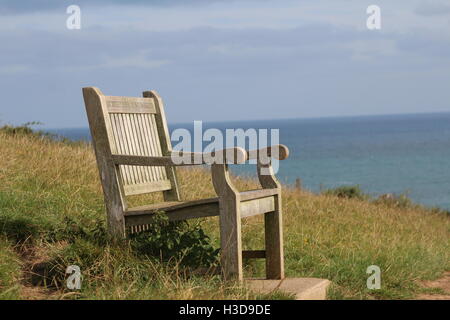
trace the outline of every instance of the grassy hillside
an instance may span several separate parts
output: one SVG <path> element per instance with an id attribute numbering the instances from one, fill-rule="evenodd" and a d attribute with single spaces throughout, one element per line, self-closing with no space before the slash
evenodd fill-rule
<path id="1" fill-rule="evenodd" d="M 106 239 L 103 200 L 93 152 L 89 145 L 54 141 L 25 134 L 0 132 L 0 299 L 11 298 L 158 299 L 216 299 L 287 298 L 283 295 L 257 296 L 234 283 L 223 283 L 217 275 L 202 276 L 184 267 L 180 256 L 168 261 L 149 255 L 137 239 L 114 245 L 109 244 Z M 450 221 L 448 213 L 412 205 L 404 201 L 375 201 L 337 196 L 332 193 L 317 195 L 285 188 L 283 196 L 286 266 L 287 277 L 321 277 L 331 279 L 335 284 L 329 294 L 329 298 L 412 298 L 423 290 L 416 284 L 419 280 L 436 278 L 450 268 Z M 194 244 L 196 254 L 203 249 L 206 257 L 214 257 L 209 243 L 218 248 L 218 218 L 191 221 L 189 226 L 179 226 L 176 232 L 198 243 Z M 207 169 L 185 169 L 179 171 L 183 199 L 191 199 L 215 196 Z M 261 216 L 244 220 L 243 233 L 244 248 L 261 249 L 263 245 Z M 63 288 L 65 267 L 74 264 L 79 265 L 84 276 L 81 292 L 71 292 Z M 377 264 L 382 269 L 382 289 L 374 291 L 366 290 L 366 267 Z M 246 276 L 262 276 L 262 260 L 246 264 Z M 256 188 L 255 179 L 234 179 L 240 190 Z M 159 201 L 160 195 L 130 199 L 135 204 Z M 148 245 L 166 235 L 161 231 L 155 236 L 144 239 Z M 210 238 L 210 242 L 201 234 L 203 229 Z"/>

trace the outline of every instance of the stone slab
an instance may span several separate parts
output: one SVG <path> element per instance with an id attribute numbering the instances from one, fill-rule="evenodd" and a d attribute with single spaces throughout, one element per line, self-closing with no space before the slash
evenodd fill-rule
<path id="1" fill-rule="evenodd" d="M 254 292 L 268 294 L 278 290 L 293 295 L 296 300 L 326 300 L 327 289 L 328 289 L 331 283 L 329 280 L 316 278 L 286 278 L 282 280 L 251 279 L 245 281 L 246 285 Z"/>

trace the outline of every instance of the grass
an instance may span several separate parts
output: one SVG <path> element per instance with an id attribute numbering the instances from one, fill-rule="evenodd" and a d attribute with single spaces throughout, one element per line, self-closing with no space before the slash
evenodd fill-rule
<path id="1" fill-rule="evenodd" d="M 0 131 L 0 299 L 65 298 L 92 299 L 229 299 L 289 298 L 280 294 L 265 296 L 257 295 L 234 283 L 225 283 L 216 275 L 199 275 L 181 265 L 180 259 L 163 260 L 143 253 L 129 240 L 119 244 L 111 244 L 106 240 L 103 198 L 94 156 L 91 146 L 84 143 L 69 143 L 27 134 Z M 344 197 L 329 192 L 321 195 L 285 188 L 283 192 L 285 258 L 287 277 L 321 277 L 331 279 L 334 284 L 329 294 L 330 299 L 410 299 L 422 291 L 417 281 L 437 278 L 450 267 L 450 220 L 447 213 L 407 203 L 380 199 L 373 201 L 364 197 Z M 199 168 L 178 170 L 183 200 L 215 196 L 208 169 Z M 262 217 L 253 217 L 243 221 L 243 245 L 245 249 L 263 249 Z M 64 288 L 65 268 L 72 264 L 80 265 L 83 276 L 82 289 L 72 293 Z M 218 220 L 211 218 L 189 222 L 193 231 L 196 227 L 205 230 L 213 247 L 218 247 Z M 368 290 L 366 268 L 371 265 L 378 265 L 382 271 L 382 290 Z M 245 264 L 246 276 L 262 276 L 264 267 L 262 260 Z M 240 190 L 252 189 L 258 186 L 253 178 L 233 178 Z M 160 194 L 130 198 L 135 205 L 162 200 Z"/>
<path id="2" fill-rule="evenodd" d="M 19 292 L 20 284 L 19 284 L 21 265 L 20 260 L 18 256 L 14 251 L 10 243 L 4 238 L 0 238 L 0 299 L 19 299 Z"/>
<path id="3" fill-rule="evenodd" d="M 368 199 L 368 196 L 363 193 L 363 192 L 358 185 L 356 186 L 342 186 L 332 189 L 328 189 L 321 192 L 325 195 L 335 196 L 343 198 L 355 198 L 361 200 Z"/>

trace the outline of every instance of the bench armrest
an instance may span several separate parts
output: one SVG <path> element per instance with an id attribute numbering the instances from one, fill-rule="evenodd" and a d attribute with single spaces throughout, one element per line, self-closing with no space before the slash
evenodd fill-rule
<path id="1" fill-rule="evenodd" d="M 147 156 L 125 155 L 112 155 L 112 159 L 115 165 L 122 165 L 145 166 L 176 166 L 177 164 L 173 163 L 173 162 L 170 156 Z M 179 165 L 183 164 L 178 164 Z"/>
<path id="2" fill-rule="evenodd" d="M 244 163 L 247 159 L 247 152 L 242 148 L 238 147 L 234 147 L 208 153 L 195 152 L 191 152 L 173 151 L 171 157 L 175 163 L 181 163 L 178 165 L 187 165 L 210 164 L 208 165 L 217 164 L 221 164 L 225 163 L 230 164 L 240 164 Z"/>
<path id="3" fill-rule="evenodd" d="M 182 166 L 199 165 L 212 164 L 218 161 L 225 159 L 227 163 L 231 163 L 235 164 L 244 163 L 247 159 L 247 153 L 243 148 L 236 147 L 208 153 L 181 152 L 173 151 L 170 156 L 146 156 L 124 155 L 112 155 L 113 162 L 117 165 L 155 166 Z"/>
<path id="4" fill-rule="evenodd" d="M 192 152 L 172 151 L 171 156 L 149 156 L 121 155 L 113 154 L 112 156 L 113 162 L 117 165 L 155 166 L 183 166 L 212 164 L 216 163 L 241 164 L 248 160 L 257 159 L 263 163 L 267 163 L 268 158 L 274 158 L 280 160 L 286 159 L 289 155 L 289 149 L 284 145 L 277 145 L 269 147 L 263 148 L 256 150 L 245 151 L 243 148 L 237 147 L 225 149 L 209 153 L 200 153 Z"/>
<path id="5" fill-rule="evenodd" d="M 257 150 L 253 150 L 247 151 L 247 158 L 248 160 L 252 160 L 257 159 L 264 160 L 268 158 L 274 158 L 278 160 L 283 160 L 289 157 L 289 150 L 287 146 L 281 144 L 277 145 L 276 145 L 259 149 Z"/>
<path id="6" fill-rule="evenodd" d="M 257 160 L 257 171 L 258 179 L 263 189 L 276 189 L 278 190 L 282 187 L 276 177 L 272 167 L 271 158 L 274 158 L 278 160 L 283 160 L 289 157 L 289 149 L 284 145 L 280 145 L 282 144 L 256 150 L 247 151 L 249 160 L 253 159 Z"/>

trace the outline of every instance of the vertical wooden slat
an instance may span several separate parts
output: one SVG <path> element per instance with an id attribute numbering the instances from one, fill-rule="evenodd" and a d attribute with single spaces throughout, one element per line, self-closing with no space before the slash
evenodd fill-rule
<path id="1" fill-rule="evenodd" d="M 140 114 L 136 114 L 135 117 L 135 123 L 137 134 L 137 140 L 139 145 L 140 153 L 139 155 L 144 156 L 148 156 L 148 153 L 146 147 L 145 140 L 142 127 L 141 121 L 142 115 Z M 147 167 L 141 166 L 140 168 L 145 182 L 149 182 L 150 178 L 147 169 L 149 168 Z"/>
<path id="2" fill-rule="evenodd" d="M 157 143 L 158 139 L 158 135 L 155 131 L 155 127 L 156 127 L 154 120 L 154 115 L 148 115 L 149 120 L 148 120 L 150 135 L 152 137 L 151 142 L 153 146 L 154 151 L 154 155 L 157 156 L 162 155 Z M 160 167 L 156 167 L 156 178 L 160 181 L 163 177 Z"/>
<path id="3" fill-rule="evenodd" d="M 129 120 L 129 114 L 122 114 L 122 117 L 124 125 L 126 140 L 128 148 L 128 153 L 126 154 L 133 155 L 134 153 L 134 145 L 131 138 L 131 132 Z M 131 179 L 133 184 L 137 184 L 138 182 L 137 177 L 136 179 L 137 174 L 136 173 L 135 166 L 129 166 L 127 167 L 130 173 Z"/>
<path id="4" fill-rule="evenodd" d="M 118 136 L 118 130 L 116 125 L 115 114 L 110 114 L 109 116 L 110 118 L 113 134 L 114 139 L 117 151 L 117 152 L 122 153 L 121 142 Z M 126 181 L 123 176 L 121 168 L 119 168 L 120 174 L 121 176 L 125 183 Z"/>
<path id="5" fill-rule="evenodd" d="M 151 156 L 153 155 L 152 148 L 150 141 L 151 137 L 149 135 L 147 125 L 147 114 L 143 115 L 141 121 L 142 121 L 143 133 L 145 144 L 147 149 L 147 153 L 150 157 Z M 154 178 L 156 169 L 155 167 L 151 167 L 150 174 L 150 181 L 154 181 Z"/>
<path id="6" fill-rule="evenodd" d="M 132 123 L 132 118 L 133 114 L 127 114 L 126 117 L 126 121 L 128 125 L 129 131 L 129 135 L 128 140 L 130 143 L 132 150 L 132 155 L 136 155 L 139 153 L 138 152 L 136 144 L 136 140 L 134 136 L 134 127 Z M 139 173 L 139 168 L 136 166 L 132 166 L 134 172 L 136 185 L 137 184 L 141 183 Z"/>
<path id="7" fill-rule="evenodd" d="M 130 154 L 128 142 L 128 138 L 126 132 L 125 124 L 124 119 L 124 115 L 122 114 L 118 114 L 118 122 L 120 125 L 120 134 L 122 141 L 123 154 Z M 133 184 L 133 181 L 132 172 L 129 165 L 125 166 L 122 166 L 124 172 L 127 177 L 127 184 Z"/>
<path id="8" fill-rule="evenodd" d="M 135 151 L 134 155 L 141 155 L 140 144 L 137 132 L 137 128 L 135 120 L 135 114 L 130 114 L 130 120 L 132 135 L 131 140 L 132 140 L 135 147 Z M 135 166 L 138 177 L 139 183 L 144 183 L 145 181 L 142 171 L 142 166 Z"/>
<path id="9" fill-rule="evenodd" d="M 140 114 L 135 114 L 135 123 L 139 148 L 140 152 L 140 155 L 144 156 L 147 155 L 146 148 L 145 150 L 145 145 L 141 125 L 139 119 L 140 119 L 142 115 Z M 141 166 L 140 168 L 141 170 L 142 178 L 144 182 L 150 182 L 148 174 L 147 167 Z"/>
<path id="10" fill-rule="evenodd" d="M 141 123 L 143 130 L 144 143 L 146 148 L 146 155 L 151 156 L 153 155 L 151 143 L 150 138 L 151 140 L 151 135 L 148 128 L 147 123 L 146 115 L 142 115 L 141 118 Z M 152 181 L 156 181 L 156 172 L 157 168 L 153 166 L 151 167 L 146 167 L 147 171 L 149 175 L 149 182 Z"/>
<path id="11" fill-rule="evenodd" d="M 171 155 L 172 149 L 169 132 L 167 125 L 164 109 L 164 106 L 161 97 L 154 91 L 145 91 L 142 96 L 154 99 L 155 109 L 156 109 L 155 120 L 157 128 L 158 136 L 161 146 L 162 155 Z M 180 197 L 178 183 L 176 175 L 176 171 L 175 167 L 165 167 L 166 175 L 171 182 L 172 189 L 163 192 L 164 198 L 167 201 L 179 201 Z"/>
<path id="12" fill-rule="evenodd" d="M 152 135 L 150 117 L 150 115 L 146 114 L 144 118 L 145 119 L 146 135 L 148 137 L 149 147 L 151 152 L 151 156 L 156 156 L 157 154 L 157 152 L 155 146 L 153 142 L 154 138 Z M 153 181 L 155 181 L 160 180 L 157 167 L 154 167 L 153 176 Z"/>
<path id="13" fill-rule="evenodd" d="M 156 153 L 157 156 L 162 155 L 161 145 L 159 140 L 158 131 L 154 115 L 149 115 L 151 122 L 151 134 L 153 138 L 153 142 L 155 147 Z M 161 180 L 166 178 L 165 169 L 164 167 L 158 167 L 158 175 Z"/>
<path id="14" fill-rule="evenodd" d="M 112 123 L 114 123 L 115 130 L 115 136 L 117 141 L 117 145 L 118 151 L 121 154 L 125 154 L 124 138 L 122 136 L 122 129 L 121 122 L 118 118 L 121 116 L 118 114 L 111 114 L 112 119 Z M 124 171 L 124 166 L 120 166 L 120 173 L 125 183 L 125 184 L 129 184 L 130 180 L 130 176 L 129 178 L 128 173 L 125 169 Z"/>

